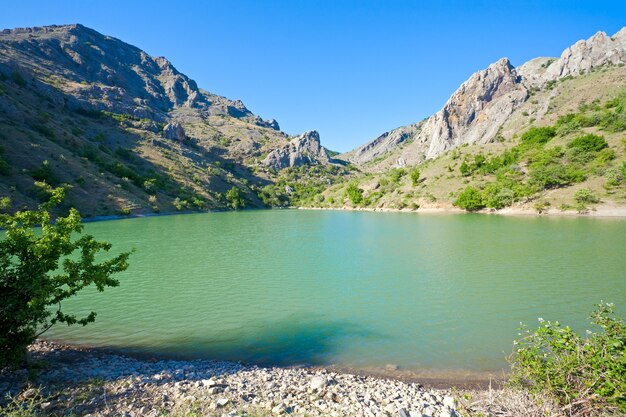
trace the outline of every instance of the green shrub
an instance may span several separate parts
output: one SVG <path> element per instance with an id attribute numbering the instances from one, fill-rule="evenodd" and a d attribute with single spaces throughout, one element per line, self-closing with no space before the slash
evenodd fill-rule
<path id="1" fill-rule="evenodd" d="M 606 185 L 610 187 L 612 187 L 617 186 L 623 182 L 624 178 L 624 176 L 621 171 L 617 168 L 610 168 L 605 171 L 604 177 L 606 181 Z"/>
<path id="2" fill-rule="evenodd" d="M 510 206 L 514 202 L 516 197 L 514 191 L 509 188 L 503 187 L 499 182 L 487 184 L 483 190 L 482 194 L 484 203 L 486 207 L 490 208 L 499 209 Z"/>
<path id="3" fill-rule="evenodd" d="M 415 186 L 419 183 L 420 176 L 421 174 L 419 168 L 415 167 L 414 167 L 410 170 L 409 174 L 411 181 L 412 186 L 416 187 Z"/>
<path id="4" fill-rule="evenodd" d="M 34 169 L 31 173 L 32 178 L 36 180 L 36 181 L 45 182 L 50 185 L 56 184 L 57 180 L 56 176 L 53 171 L 52 168 L 47 160 L 44 160 L 42 164 L 38 168 Z"/>
<path id="5" fill-rule="evenodd" d="M 352 182 L 350 183 L 349 183 L 346 189 L 346 194 L 349 199 L 354 205 L 358 205 L 362 203 L 364 199 L 363 198 L 363 190 L 359 188 L 356 182 Z"/>
<path id="6" fill-rule="evenodd" d="M 525 132 L 521 137 L 522 144 L 526 146 L 544 145 L 552 139 L 556 134 L 556 128 L 551 126 L 546 127 L 534 127 Z"/>
<path id="7" fill-rule="evenodd" d="M 539 319 L 540 325 L 534 332 L 523 326 L 522 338 L 514 343 L 516 347 L 510 359 L 512 367 L 511 383 L 526 388 L 535 393 L 542 393 L 550 395 L 572 415 L 596 416 L 612 408 L 626 412 L 626 327 L 622 319 L 615 317 L 612 304 L 600 303 L 590 317 L 592 324 L 600 327 L 601 332 L 587 331 L 586 337 L 581 337 L 568 326 L 562 327 L 560 323 Z"/>
<path id="8" fill-rule="evenodd" d="M 573 140 L 568 144 L 568 148 L 575 148 L 583 152 L 588 153 L 597 152 L 609 146 L 604 138 L 600 136 L 592 134 L 587 134 L 578 137 Z"/>
<path id="9" fill-rule="evenodd" d="M 599 199 L 594 195 L 590 189 L 586 188 L 581 188 L 574 193 L 574 199 L 579 203 L 598 203 Z"/>
<path id="10" fill-rule="evenodd" d="M 92 312 L 81 318 L 61 311 L 61 301 L 71 297 L 87 286 L 94 285 L 101 292 L 106 287 L 116 286 L 120 283 L 111 275 L 126 270 L 129 253 L 123 253 L 99 264 L 94 261 L 101 251 L 107 252 L 111 247 L 109 243 L 96 240 L 88 234 L 72 241 L 73 234 L 82 232 L 79 212 L 72 208 L 67 217 L 59 217 L 53 222 L 48 210 L 63 201 L 64 189 L 58 188 L 51 191 L 51 199 L 34 211 L 20 211 L 13 215 L 0 215 L 0 226 L 5 230 L 0 246 L 0 293 L 3 299 L 0 311 L 0 366 L 19 362 L 25 357 L 26 347 L 55 323 L 78 324 L 85 325 L 95 320 L 96 313 Z M 35 233 L 37 226 L 42 227 Z"/>
<path id="11" fill-rule="evenodd" d="M 389 171 L 389 177 L 391 181 L 395 183 L 399 183 L 400 179 L 407 174 L 406 170 L 402 168 L 394 168 Z"/>
<path id="12" fill-rule="evenodd" d="M 237 210 L 245 207 L 245 201 L 243 197 L 243 194 L 240 188 L 236 187 L 232 187 L 231 189 L 226 192 L 225 196 L 229 206 L 234 209 Z"/>
<path id="13" fill-rule="evenodd" d="M 453 204 L 458 207 L 468 211 L 476 211 L 481 209 L 485 207 L 482 196 L 479 190 L 471 186 L 464 189 L 454 202 Z"/>

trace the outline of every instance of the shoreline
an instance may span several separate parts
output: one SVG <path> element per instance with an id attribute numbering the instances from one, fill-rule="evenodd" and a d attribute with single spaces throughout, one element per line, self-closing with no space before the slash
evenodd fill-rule
<path id="1" fill-rule="evenodd" d="M 447 207 L 434 206 L 415 209 L 405 208 L 401 209 L 384 207 L 379 208 L 373 207 L 313 207 L 299 206 L 260 208 L 247 208 L 240 210 L 216 209 L 200 211 L 189 211 L 154 213 L 143 213 L 124 215 L 115 214 L 81 218 L 82 223 L 100 222 L 105 221 L 167 216 L 200 214 L 266 210 L 308 210 L 331 211 L 348 211 L 426 214 L 473 214 L 528 217 L 551 217 L 556 218 L 560 217 L 577 218 L 608 218 L 621 219 L 626 218 L 626 206 L 601 205 L 591 208 L 588 212 L 580 213 L 574 210 L 562 211 L 558 209 L 549 208 L 541 212 L 529 207 L 507 207 L 499 210 L 493 209 L 483 209 L 471 212 L 451 206 Z"/>
<path id="2" fill-rule="evenodd" d="M 381 366 L 357 367 L 345 365 L 330 364 L 326 365 L 304 364 L 281 365 L 270 363 L 259 363 L 207 357 L 189 357 L 180 355 L 84 344 L 76 344 L 58 339 L 49 339 L 41 337 L 38 341 L 53 346 L 65 349 L 69 349 L 86 354 L 120 356 L 131 358 L 138 361 L 145 362 L 161 361 L 190 362 L 202 361 L 230 363 L 250 368 L 254 367 L 270 369 L 305 369 L 343 374 L 350 374 L 365 377 L 373 377 L 418 384 L 430 389 L 444 390 L 459 388 L 479 390 L 484 390 L 491 386 L 500 386 L 500 381 L 506 379 L 506 370 L 482 371 L 458 369 L 416 369 L 402 368 L 392 364 Z"/>
<path id="3" fill-rule="evenodd" d="M 626 219 L 626 207 L 618 206 L 599 206 L 592 209 L 586 213 L 581 213 L 572 210 L 564 211 L 556 209 L 550 209 L 540 212 L 532 208 L 518 207 L 508 207 L 500 210 L 490 209 L 483 209 L 473 212 L 469 212 L 465 210 L 454 207 L 421 207 L 417 209 L 411 209 L 407 208 L 401 209 L 382 207 L 383 208 L 361 207 L 351 207 L 347 206 L 339 207 L 311 207 L 297 206 L 293 209 L 306 210 L 312 210 L 377 212 L 425 214 L 474 214 L 504 216 L 535 217 L 548 217 L 557 218 L 561 217 L 576 218 L 601 218 Z"/>
<path id="4" fill-rule="evenodd" d="M 451 417 L 458 416 L 456 390 L 424 387 L 421 383 L 370 375 L 363 375 L 326 367 L 287 367 L 247 365 L 236 362 L 199 359 L 195 360 L 171 360 L 152 356 L 139 358 L 111 349 L 74 346 L 39 339 L 29 347 L 29 356 L 36 372 L 26 369 L 0 369 L 0 405 L 9 398 L 36 399 L 45 415 L 56 413 L 99 416 L 158 416 L 164 414 L 186 415 L 190 412 L 198 412 L 202 415 L 233 416 L 305 415 L 310 416 L 352 416 L 356 415 L 381 416 L 416 416 Z"/>

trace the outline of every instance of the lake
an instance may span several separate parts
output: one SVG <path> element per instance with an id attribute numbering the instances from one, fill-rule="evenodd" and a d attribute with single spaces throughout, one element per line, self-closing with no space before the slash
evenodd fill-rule
<path id="1" fill-rule="evenodd" d="M 626 312 L 626 221 L 621 219 L 513 217 L 468 214 L 430 214 L 286 210 L 262 210 L 137 218 L 88 223 L 85 231 L 114 244 L 114 253 L 135 248 L 128 271 L 119 275 L 121 285 L 98 294 L 94 289 L 63 303 L 64 312 L 98 312 L 97 322 L 86 327 L 54 327 L 46 336 L 70 342 L 182 357 L 231 359 L 264 364 L 294 365 L 305 364 L 374 369 L 393 364 L 401 369 L 436 373 L 497 371 L 504 369 L 521 321 L 535 327 L 538 317 L 560 320 L 583 332 L 588 328 L 587 316 L 600 300 L 614 302 L 620 313 Z"/>

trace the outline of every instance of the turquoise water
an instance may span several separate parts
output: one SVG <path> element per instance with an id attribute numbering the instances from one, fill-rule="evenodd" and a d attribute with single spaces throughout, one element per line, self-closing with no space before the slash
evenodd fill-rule
<path id="1" fill-rule="evenodd" d="M 89 291 L 64 304 L 64 311 L 98 311 L 97 323 L 84 327 L 56 327 L 46 335 L 72 342 L 188 357 L 207 357 L 264 363 L 338 365 L 357 368 L 380 367 L 393 363 L 402 369 L 444 371 L 487 371 L 503 369 L 521 321 L 535 326 L 538 317 L 558 319 L 584 332 L 592 305 L 602 300 L 614 302 L 623 314 L 626 310 L 626 221 L 608 219 L 519 217 L 284 210 L 268 210 L 138 218 L 86 224 L 86 231 L 113 243 L 116 251 L 136 248 L 129 270 L 119 276 L 122 286 L 100 293 Z"/>

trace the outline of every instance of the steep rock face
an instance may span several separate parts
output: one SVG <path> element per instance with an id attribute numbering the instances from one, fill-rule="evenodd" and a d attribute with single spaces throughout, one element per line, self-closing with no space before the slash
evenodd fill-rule
<path id="1" fill-rule="evenodd" d="M 280 170 L 285 168 L 307 164 L 326 164 L 331 163 L 325 150 L 320 144 L 320 140 L 318 132 L 314 131 L 308 131 L 292 140 L 284 146 L 273 151 L 262 161 L 262 164 L 276 170 Z"/>
<path id="2" fill-rule="evenodd" d="M 528 96 L 526 88 L 521 84 L 517 73 L 507 58 L 503 58 L 487 68 L 472 75 L 452 96 L 440 111 L 435 115 L 427 120 L 422 130 L 421 134 L 429 146 L 425 158 L 433 158 L 447 150 L 463 144 L 486 143 L 494 138 L 499 128 L 506 119 Z"/>
<path id="3" fill-rule="evenodd" d="M 165 121 L 167 112 L 183 107 L 193 108 L 206 115 L 228 115 L 239 118 L 248 118 L 252 122 L 255 117 L 238 99 L 234 101 L 200 90 L 196 83 L 180 72 L 164 57 L 152 57 L 136 47 L 78 24 L 70 25 L 12 29 L 6 29 L 0 32 L 0 63 L 20 67 L 35 74 L 48 77 L 49 81 L 76 100 L 69 101 L 68 106 L 85 107 Z M 276 123 L 262 121 L 261 126 L 275 128 Z"/>
<path id="4" fill-rule="evenodd" d="M 433 158 L 445 151 L 466 143 L 486 143 L 494 139 L 500 127 L 514 110 L 526 100 L 529 91 L 520 83 L 520 78 L 508 59 L 504 58 L 486 68 L 472 75 L 450 98 L 441 110 L 422 123 L 403 127 L 384 134 L 373 141 L 355 150 L 341 156 L 341 158 L 359 164 L 368 162 L 388 153 L 394 161 L 386 160 L 384 166 L 392 165 L 401 166 L 419 163 L 426 158 Z M 411 142 L 399 151 L 397 146 L 404 142 Z"/>
<path id="5" fill-rule="evenodd" d="M 611 37 L 600 31 L 587 40 L 582 40 L 564 50 L 560 58 L 536 58 L 516 68 L 505 58 L 474 74 L 455 92 L 441 110 L 429 118 L 416 130 L 408 126 L 393 130 L 358 148 L 338 157 L 359 164 L 365 164 L 384 155 L 389 156 L 373 168 L 383 169 L 392 165 L 416 164 L 427 158 L 434 158 L 443 152 L 464 144 L 483 144 L 494 140 L 500 128 L 517 108 L 527 100 L 529 93 L 527 88 L 541 89 L 548 83 L 567 76 L 578 76 L 601 66 L 626 64 L 626 28 L 624 28 Z M 409 137 L 404 137 L 404 133 L 408 133 Z"/>
<path id="6" fill-rule="evenodd" d="M 385 133 L 368 143 L 357 148 L 350 152 L 339 155 L 338 158 L 344 160 L 357 164 L 363 164 L 384 156 L 393 151 L 400 145 L 406 142 L 415 136 L 421 130 L 421 123 L 401 127 Z"/>

